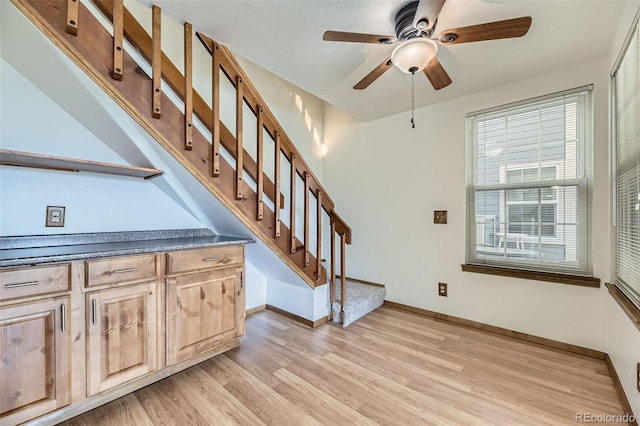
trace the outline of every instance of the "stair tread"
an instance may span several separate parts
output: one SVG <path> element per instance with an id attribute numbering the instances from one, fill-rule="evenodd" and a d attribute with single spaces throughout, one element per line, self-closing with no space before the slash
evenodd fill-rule
<path id="1" fill-rule="evenodd" d="M 347 302 L 344 307 L 345 316 L 343 326 L 346 326 L 383 305 L 387 290 L 383 287 L 374 286 L 351 281 L 347 280 L 347 291 L 346 298 Z M 340 311 L 341 291 L 341 282 L 337 279 L 336 288 L 337 298 L 333 308 L 336 313 Z M 334 321 L 339 323 L 339 315 L 334 315 Z M 330 304 L 327 303 L 330 310 Z"/>

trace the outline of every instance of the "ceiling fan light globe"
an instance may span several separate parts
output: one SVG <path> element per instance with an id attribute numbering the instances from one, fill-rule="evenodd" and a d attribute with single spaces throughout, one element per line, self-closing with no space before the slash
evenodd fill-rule
<path id="1" fill-rule="evenodd" d="M 437 44 L 431 39 L 421 37 L 408 40 L 402 43 L 393 50 L 391 57 L 391 61 L 398 69 L 407 74 L 412 74 L 411 69 L 423 70 L 437 54 L 438 48 Z"/>

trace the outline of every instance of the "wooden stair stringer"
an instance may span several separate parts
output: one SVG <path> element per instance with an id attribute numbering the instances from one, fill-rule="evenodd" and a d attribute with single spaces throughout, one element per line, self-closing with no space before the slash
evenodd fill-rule
<path id="1" fill-rule="evenodd" d="M 269 209 L 264 209 L 264 220 L 254 221 L 257 194 L 247 186 L 243 192 L 245 197 L 241 200 L 235 200 L 233 189 L 235 172 L 232 166 L 222 158 L 220 176 L 215 178 L 209 176 L 211 143 L 199 132 L 194 130 L 192 151 L 183 150 L 184 114 L 165 96 L 162 100 L 162 119 L 152 118 L 152 95 L 151 80 L 141 69 L 131 56 L 124 52 L 123 80 L 112 80 L 112 36 L 80 2 L 78 21 L 82 23 L 78 37 L 65 32 L 66 22 L 66 0 L 10 0 L 14 5 L 152 137 L 257 236 L 312 288 L 326 282 L 326 270 L 321 267 L 319 280 L 315 275 L 313 255 L 309 267 L 304 267 L 304 254 L 301 249 L 291 254 L 289 248 L 290 230 L 282 224 L 280 238 L 273 238 L 274 213 Z"/>

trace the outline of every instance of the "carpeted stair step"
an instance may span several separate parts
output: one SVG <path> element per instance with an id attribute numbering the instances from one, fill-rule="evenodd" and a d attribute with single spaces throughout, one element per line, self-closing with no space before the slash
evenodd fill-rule
<path id="1" fill-rule="evenodd" d="M 344 308 L 345 313 L 343 327 L 345 327 L 382 305 L 386 296 L 386 289 L 381 286 L 367 284 L 351 281 L 347 279 L 347 285 L 346 304 Z M 341 280 L 336 280 L 336 288 L 337 299 L 333 307 L 333 314 L 334 322 L 340 323 L 340 312 Z M 328 299 L 327 303 L 328 309 L 331 310 L 330 302 Z"/>

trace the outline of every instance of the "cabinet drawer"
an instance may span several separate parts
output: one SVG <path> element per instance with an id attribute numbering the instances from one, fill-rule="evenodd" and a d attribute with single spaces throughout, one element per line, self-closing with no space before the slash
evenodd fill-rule
<path id="1" fill-rule="evenodd" d="M 35 267 L 5 270 L 0 271 L 0 300 L 4 300 L 70 290 L 70 264 L 59 264 L 59 265 Z"/>
<path id="2" fill-rule="evenodd" d="M 225 246 L 205 249 L 171 252 L 167 253 L 167 274 L 169 274 L 214 268 L 242 264 L 244 255 L 243 246 Z"/>
<path id="3" fill-rule="evenodd" d="M 148 254 L 150 255 L 132 256 L 86 261 L 86 285 L 89 287 L 107 284 L 146 279 L 157 277 L 156 268 L 156 254 Z"/>

